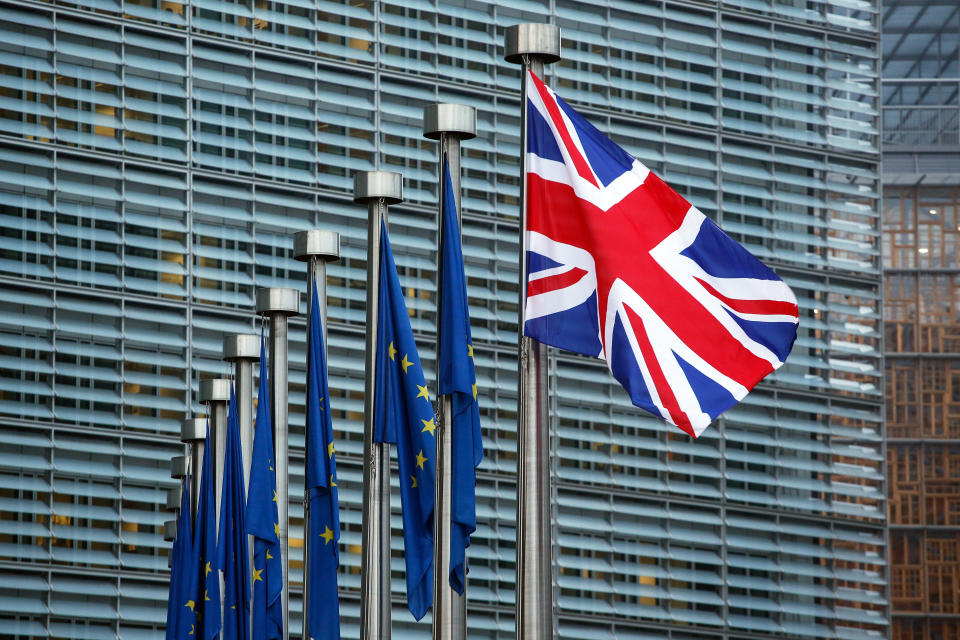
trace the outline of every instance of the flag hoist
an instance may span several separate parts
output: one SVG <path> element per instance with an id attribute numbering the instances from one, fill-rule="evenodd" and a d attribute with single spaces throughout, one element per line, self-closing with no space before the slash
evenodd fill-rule
<path id="1" fill-rule="evenodd" d="M 381 231 L 386 219 L 388 205 L 402 202 L 402 177 L 398 172 L 370 171 L 356 174 L 354 182 L 354 200 L 368 205 L 366 332 L 364 418 L 364 430 L 361 571 L 361 607 L 360 640 L 391 640 L 390 517 L 389 445 L 374 439 L 375 396 L 377 391 L 377 374 L 376 365 L 378 352 L 377 335 L 379 308 L 381 241 Z"/>
<path id="2" fill-rule="evenodd" d="M 451 383 L 456 382 L 451 349 L 461 349 L 463 360 L 472 356 L 465 296 L 450 295 L 448 291 L 455 282 L 463 290 L 463 267 L 460 249 L 461 141 L 476 137 L 476 110 L 473 106 L 441 103 L 425 107 L 423 119 L 424 136 L 439 142 L 438 281 L 438 404 L 436 432 L 436 483 L 435 487 L 433 617 L 432 636 L 434 640 L 466 640 L 465 546 L 467 542 L 455 517 L 455 507 L 460 506 L 458 499 L 463 497 L 455 491 L 455 474 L 466 481 L 463 488 L 472 494 L 475 481 L 472 454 L 466 468 L 456 468 L 454 446 L 454 415 L 473 409 L 454 402 L 455 393 L 465 391 L 469 395 L 468 402 L 476 400 L 472 362 L 463 381 L 465 389 L 453 389 Z M 472 446 L 473 440 L 472 425 L 458 421 L 457 425 Z M 475 530 L 475 500 L 473 505 L 466 505 Z M 443 259 L 451 251 L 461 257 L 450 261 Z M 463 297 L 462 305 L 455 305 L 453 297 Z M 448 307 L 453 313 L 443 313 Z"/>
<path id="3" fill-rule="evenodd" d="M 551 462 L 549 454 L 549 428 L 546 397 L 546 346 L 524 335 L 523 317 L 526 297 L 528 241 L 525 231 L 527 227 L 526 168 L 528 145 L 528 128 L 526 83 L 522 82 L 521 108 L 520 212 L 519 221 L 520 245 L 519 311 L 518 468 L 516 603 L 516 636 L 525 640 L 548 640 L 553 638 L 554 616 L 552 566 L 553 544 L 551 532 Z M 507 28 L 505 36 L 505 61 L 521 65 L 523 79 L 530 70 L 542 78 L 545 64 L 560 60 L 561 42 L 560 27 L 549 24 L 518 24 Z"/>

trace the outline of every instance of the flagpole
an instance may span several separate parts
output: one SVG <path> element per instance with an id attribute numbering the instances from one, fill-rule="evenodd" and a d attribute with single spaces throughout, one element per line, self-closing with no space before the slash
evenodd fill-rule
<path id="1" fill-rule="evenodd" d="M 180 504 L 180 495 L 183 490 L 179 487 L 175 487 L 167 490 L 166 497 L 165 511 L 173 513 L 174 518 L 164 522 L 162 531 L 164 541 L 174 541 L 176 534 L 176 520 Z M 168 568 L 171 568 L 173 556 L 171 553 L 168 557 Z"/>
<path id="2" fill-rule="evenodd" d="M 181 422 L 181 441 L 189 445 L 190 455 L 190 469 L 189 474 L 192 480 L 191 485 L 191 522 L 196 526 L 197 513 L 200 494 L 200 473 L 205 445 L 206 435 L 206 418 L 192 418 Z"/>
<path id="3" fill-rule="evenodd" d="M 269 369 L 272 419 L 274 435 L 277 504 L 279 527 L 279 541 L 281 548 L 281 560 L 283 583 L 281 597 L 283 616 L 283 640 L 289 639 L 289 477 L 288 473 L 289 453 L 288 398 L 288 317 L 299 313 L 300 303 L 299 292 L 295 289 L 274 287 L 257 290 L 256 311 L 269 319 Z"/>
<path id="4" fill-rule="evenodd" d="M 519 224 L 520 244 L 519 317 L 518 464 L 516 603 L 516 636 L 525 640 L 551 640 L 553 636 L 554 605 L 553 601 L 549 423 L 546 399 L 546 346 L 523 335 L 523 313 L 526 296 L 527 267 L 526 208 L 527 113 L 526 79 L 528 70 L 542 78 L 545 64 L 559 61 L 561 48 L 560 28 L 553 24 L 515 24 L 506 29 L 505 61 L 521 65 L 522 71 L 520 189 L 520 213 Z"/>
<path id="5" fill-rule="evenodd" d="M 324 343 L 329 348 L 327 341 L 327 289 L 326 285 L 327 263 L 338 260 L 340 256 L 340 237 L 338 232 L 318 229 L 303 231 L 294 233 L 294 256 L 296 260 L 307 262 L 308 279 L 307 284 L 307 335 L 310 335 L 311 322 L 319 320 Z M 305 488 L 303 507 L 304 511 L 304 551 L 303 562 L 304 570 L 303 587 L 302 632 L 303 640 L 310 640 L 308 623 L 309 615 L 309 542 L 311 538 L 309 488 Z M 312 317 L 311 312 L 314 286 L 317 288 L 319 319 Z M 328 400 L 327 407 L 332 406 Z"/>
<path id="6" fill-rule="evenodd" d="M 434 567 L 432 640 L 466 640 L 466 589 L 461 596 L 449 585 L 450 565 L 452 470 L 452 402 L 451 395 L 438 396 L 439 419 L 436 431 L 436 471 L 434 529 Z M 443 275 L 442 249 L 445 183 L 446 177 L 445 161 L 449 163 L 451 185 L 455 201 L 459 229 L 461 216 L 461 141 L 476 137 L 476 109 L 467 105 L 441 103 L 425 107 L 423 117 L 424 137 L 439 141 L 439 189 L 438 240 L 437 309 L 441 308 L 441 298 Z M 438 341 L 441 334 L 439 315 L 437 325 Z"/>
<path id="7" fill-rule="evenodd" d="M 222 378 L 201 380 L 199 384 L 199 401 L 207 405 L 207 413 L 209 417 L 214 446 L 211 457 L 214 462 L 214 472 L 216 480 L 216 486 L 215 493 L 217 526 L 219 526 L 223 477 L 227 421 L 227 405 L 229 401 L 230 380 Z"/>
<path id="8" fill-rule="evenodd" d="M 389 450 L 387 444 L 374 442 L 374 419 L 376 384 L 377 334 L 379 311 L 381 236 L 381 223 L 386 224 L 388 205 L 402 202 L 402 177 L 400 173 L 383 171 L 368 171 L 355 174 L 354 187 L 354 201 L 368 204 L 368 221 L 365 394 L 364 401 L 364 461 L 361 566 L 361 640 L 391 640 L 390 513 Z"/>

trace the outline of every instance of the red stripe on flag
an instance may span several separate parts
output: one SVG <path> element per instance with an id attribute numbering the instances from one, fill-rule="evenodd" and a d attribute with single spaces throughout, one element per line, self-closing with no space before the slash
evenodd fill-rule
<path id="1" fill-rule="evenodd" d="M 529 280 L 527 295 L 529 297 L 556 290 L 562 289 L 572 285 L 579 281 L 588 272 L 579 268 L 571 268 L 570 270 L 562 273 L 533 280 Z"/>
<path id="2" fill-rule="evenodd" d="M 746 300 L 730 298 L 720 293 L 707 282 L 699 278 L 695 278 L 709 293 L 729 306 L 733 310 L 741 313 L 765 315 L 784 315 L 798 317 L 798 305 L 784 301 L 762 300 Z"/>
<path id="3" fill-rule="evenodd" d="M 673 423 L 692 436 L 696 437 L 688 416 L 682 411 L 669 383 L 663 373 L 658 360 L 653 350 L 641 319 L 630 307 L 624 307 L 632 327 L 624 327 L 625 331 L 632 329 L 635 336 L 643 358 L 654 384 L 661 403 L 668 412 Z M 621 354 L 622 357 L 627 354 Z"/>
<path id="4" fill-rule="evenodd" d="M 579 175 L 596 187 L 599 186 L 588 163 L 574 143 L 566 127 L 558 106 L 555 100 L 548 90 L 545 84 L 533 73 L 529 72 L 557 131 L 560 135 L 570 157 Z"/>

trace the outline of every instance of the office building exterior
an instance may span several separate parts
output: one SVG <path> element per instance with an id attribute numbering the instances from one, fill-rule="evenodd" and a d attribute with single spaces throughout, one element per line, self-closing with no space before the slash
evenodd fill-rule
<path id="1" fill-rule="evenodd" d="M 181 419 L 201 414 L 197 381 L 229 372 L 219 353 L 223 334 L 260 330 L 252 308 L 257 287 L 305 285 L 304 267 L 292 257 L 292 232 L 319 226 L 342 233 L 343 258 L 330 268 L 330 363 L 342 509 L 341 586 L 344 638 L 358 634 L 366 211 L 352 202 L 352 173 L 376 168 L 404 172 L 406 202 L 390 208 L 392 241 L 426 368 L 433 368 L 437 146 L 421 136 L 422 107 L 437 100 L 477 105 L 479 136 L 463 145 L 464 246 L 486 450 L 478 487 L 479 528 L 470 551 L 470 638 L 513 638 L 515 552 L 517 232 L 519 127 L 519 69 L 502 61 L 503 29 L 518 22 L 553 21 L 564 29 L 564 60 L 549 68 L 549 80 L 561 95 L 786 278 L 801 302 L 800 334 L 789 362 L 696 441 L 631 407 L 601 362 L 554 351 L 548 359 L 553 447 L 556 618 L 559 638 L 880 638 L 887 634 L 886 499 L 883 458 L 879 218 L 879 0 L 503 0 L 195 0 L 97 0 L 90 2 L 0 2 L 0 556 L 0 638 L 159 638 L 165 621 L 168 543 L 162 541 L 163 502 Z M 302 539 L 304 327 L 302 314 L 291 322 L 291 484 L 292 632 L 299 634 Z M 398 494 L 394 493 L 394 637 L 428 637 L 429 625 L 414 623 L 405 608 Z"/>
<path id="2" fill-rule="evenodd" d="M 896 640 L 930 640 L 960 636 L 960 380 L 957 373 L 960 362 L 960 266 L 957 259 L 960 242 L 960 157 L 957 120 L 960 116 L 958 54 L 960 19 L 956 3 L 943 0 L 911 3 L 896 0 L 885 4 L 883 19 L 883 173 L 885 209 L 883 223 L 884 301 L 887 447 L 889 483 L 892 634 Z"/>

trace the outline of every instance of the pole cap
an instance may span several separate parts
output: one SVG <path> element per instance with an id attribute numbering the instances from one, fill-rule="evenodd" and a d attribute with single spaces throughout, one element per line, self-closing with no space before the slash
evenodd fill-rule
<path id="1" fill-rule="evenodd" d="M 163 539 L 166 541 L 171 541 L 175 540 L 177 531 L 177 520 L 170 520 L 163 523 Z"/>
<path id="2" fill-rule="evenodd" d="M 230 396 L 230 379 L 218 378 L 216 379 L 207 379 L 199 381 L 199 398 L 200 402 L 205 403 L 223 401 L 228 403 Z M 226 338 L 224 341 L 224 354 L 226 358 L 226 351 Z M 256 357 L 259 358 L 259 351 Z"/>
<path id="3" fill-rule="evenodd" d="M 181 425 L 181 441 L 188 443 L 191 442 L 202 441 L 206 439 L 207 422 L 206 418 L 192 418 L 183 421 Z"/>
<path id="4" fill-rule="evenodd" d="M 167 490 L 165 508 L 166 511 L 176 511 L 180 508 L 181 492 L 179 488 L 175 487 Z"/>
<path id="5" fill-rule="evenodd" d="M 522 65 L 524 56 L 537 57 L 545 63 L 553 63 L 561 59 L 561 30 L 559 26 L 543 23 L 523 23 L 507 27 L 505 34 L 505 52 L 504 59 L 508 62 Z"/>
<path id="6" fill-rule="evenodd" d="M 179 455 L 171 458 L 170 471 L 172 478 L 179 479 L 185 478 L 187 474 L 187 457 L 184 455 Z"/>
<path id="7" fill-rule="evenodd" d="M 476 137 L 477 128 L 476 123 L 476 108 L 469 105 L 446 103 L 437 103 L 424 107 L 423 120 L 424 136 L 429 139 L 439 140 L 442 134 L 452 135 L 462 140 L 469 139 Z"/>
<path id="8" fill-rule="evenodd" d="M 367 202 L 378 199 L 383 199 L 386 204 L 395 204 L 403 201 L 402 190 L 402 176 L 399 172 L 383 171 L 365 171 L 354 174 L 354 202 Z"/>
<path id="9" fill-rule="evenodd" d="M 294 234 L 294 258 L 300 261 L 306 261 L 315 256 L 324 261 L 334 261 L 340 259 L 340 234 L 334 231 L 318 229 L 299 231 Z"/>
<path id="10" fill-rule="evenodd" d="M 225 336 L 222 343 L 223 357 L 224 361 L 251 360 L 258 360 L 260 355 L 260 347 L 259 336 L 255 334 L 236 334 Z M 229 399 L 229 381 L 223 380 L 227 384 L 226 391 L 228 401 Z M 203 401 L 203 395 L 201 391 L 201 401 Z"/>
<path id="11" fill-rule="evenodd" d="M 300 305 L 300 295 L 298 290 L 292 288 L 274 287 L 257 289 L 256 304 L 256 308 L 257 312 L 263 315 L 267 315 L 277 313 L 288 315 L 295 315 L 299 313 Z M 257 357 L 259 357 L 259 342 L 257 348 Z"/>

